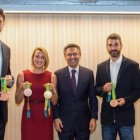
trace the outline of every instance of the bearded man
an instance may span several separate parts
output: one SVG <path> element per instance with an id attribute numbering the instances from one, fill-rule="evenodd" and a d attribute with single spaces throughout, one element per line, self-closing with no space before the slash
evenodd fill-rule
<path id="1" fill-rule="evenodd" d="M 101 110 L 101 117 L 102 135 L 102 139 L 105 140 L 116 140 L 117 133 L 118 133 L 121 140 L 134 140 L 134 136 L 135 114 L 134 103 L 140 96 L 140 75 L 139 64 L 131 59 L 127 58 L 121 54 L 121 51 L 123 47 L 122 42 L 120 35 L 119 35 L 115 33 L 111 33 L 107 38 L 106 43 L 106 47 L 110 57 L 109 59 L 103 62 L 97 66 L 96 81 L 96 94 L 101 97 L 103 98 Z"/>

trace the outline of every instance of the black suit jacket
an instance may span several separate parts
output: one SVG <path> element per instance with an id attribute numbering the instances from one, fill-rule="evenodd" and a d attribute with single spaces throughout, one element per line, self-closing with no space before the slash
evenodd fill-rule
<path id="1" fill-rule="evenodd" d="M 94 84 L 93 71 L 88 69 L 81 66 L 80 65 L 79 70 L 78 84 L 77 87 L 75 95 L 72 90 L 72 88 L 70 76 L 69 72 L 68 67 L 66 67 L 55 72 L 55 73 L 57 77 L 57 87 L 59 99 L 58 98 L 58 103 L 57 105 L 53 107 L 54 111 L 54 117 L 56 118 L 60 118 L 63 124 L 63 132 L 66 131 L 71 131 L 75 126 L 79 129 L 77 130 L 88 131 L 89 129 L 89 122 L 91 118 L 93 118 L 97 119 L 98 106 L 98 102 L 95 93 Z"/>
<path id="2" fill-rule="evenodd" d="M 11 75 L 10 64 L 10 49 L 7 45 L 0 41 L 1 45 L 2 55 L 3 62 L 2 60 L 2 66 L 1 77 L 5 77 L 7 75 Z M 3 116 L 3 119 L 6 123 L 8 117 L 8 113 L 7 102 L 5 101 L 0 101 L 1 108 L 0 106 L 1 111 L 0 112 L 1 112 Z"/>
<path id="3" fill-rule="evenodd" d="M 135 112 L 133 103 L 140 97 L 140 77 L 139 64 L 132 60 L 125 57 L 123 57 L 122 64 L 121 64 L 117 79 L 116 88 L 116 94 L 117 98 L 124 98 L 126 102 L 126 103 L 124 106 L 120 107 L 112 108 L 107 101 L 107 93 L 104 93 L 103 90 L 104 83 L 111 82 L 110 71 L 110 61 L 108 60 L 98 65 L 97 69 L 96 80 L 96 94 L 102 97 L 103 97 L 102 107 L 101 112 L 101 123 L 104 125 L 109 125 L 113 124 L 114 120 L 118 125 L 125 126 L 134 125 L 135 123 Z"/>

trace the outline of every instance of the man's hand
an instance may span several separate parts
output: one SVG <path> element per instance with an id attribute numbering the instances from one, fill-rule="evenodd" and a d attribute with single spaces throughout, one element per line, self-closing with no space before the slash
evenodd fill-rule
<path id="1" fill-rule="evenodd" d="M 24 91 L 26 89 L 28 84 L 31 86 L 33 84 L 27 81 L 26 81 L 22 83 L 21 82 L 20 86 Z"/>
<path id="2" fill-rule="evenodd" d="M 110 92 L 112 89 L 112 83 L 110 82 L 111 83 L 106 83 L 103 87 L 103 91 L 106 92 Z"/>
<path id="3" fill-rule="evenodd" d="M 6 75 L 6 77 L 5 77 L 7 81 L 7 85 L 10 85 L 11 84 L 13 80 L 11 75 Z"/>
<path id="4" fill-rule="evenodd" d="M 62 121 L 58 118 L 54 120 L 54 125 L 56 130 L 61 133 L 62 131 L 63 126 Z"/>
<path id="5" fill-rule="evenodd" d="M 90 134 L 92 134 L 96 129 L 97 124 L 96 126 L 96 120 L 95 119 L 91 119 L 89 125 Z"/>
<path id="6" fill-rule="evenodd" d="M 0 92 L 0 101 L 8 101 L 9 98 L 9 94 L 7 93 Z"/>
<path id="7" fill-rule="evenodd" d="M 125 99 L 123 98 L 119 98 L 118 100 L 117 98 L 118 104 L 119 106 L 123 106 L 125 103 Z"/>

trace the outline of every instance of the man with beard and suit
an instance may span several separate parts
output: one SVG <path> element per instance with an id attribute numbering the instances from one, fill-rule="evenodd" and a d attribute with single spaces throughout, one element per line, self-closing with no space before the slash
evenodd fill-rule
<path id="1" fill-rule="evenodd" d="M 102 135 L 102 139 L 105 140 L 116 140 L 117 133 L 118 133 L 121 140 L 134 140 L 134 130 L 133 132 L 135 121 L 135 114 L 134 103 L 140 96 L 140 77 L 139 64 L 131 59 L 127 58 L 121 54 L 122 47 L 123 47 L 121 38 L 118 34 L 114 33 L 113 33 L 108 36 L 108 37 L 106 41 L 106 45 L 110 58 L 97 66 L 96 83 L 96 94 L 101 97 L 103 97 L 102 105 L 101 109 L 101 113 Z"/>
<path id="2" fill-rule="evenodd" d="M 55 127 L 58 132 L 59 138 L 61 140 L 89 140 L 90 134 L 91 134 L 95 131 L 96 127 L 96 123 L 98 111 L 98 102 L 95 93 L 94 82 L 93 71 L 87 68 L 83 67 L 79 65 L 79 61 L 81 57 L 81 50 L 79 46 L 75 44 L 68 44 L 64 49 L 64 55 L 65 59 L 67 62 L 68 66 L 58 70 L 55 72 L 57 79 L 58 101 L 57 105 L 53 107 L 54 111 L 54 121 Z"/>
<path id="3" fill-rule="evenodd" d="M 12 86 L 14 82 L 14 78 L 11 76 L 10 65 L 10 48 L 0 40 L 0 77 L 2 80 L 2 77 L 6 79 L 7 83 L 7 86 L 8 88 Z M 6 115 L 8 115 L 7 102 L 9 96 L 8 93 L 5 93 L 1 91 L 1 87 L 0 89 L 0 140 L 4 140 L 4 138 L 5 128 L 8 116 Z M 0 31 L 1 33 L 4 26 L 5 21 L 5 17 L 6 19 L 4 11 L 1 8 L 0 10 Z M 1 81 L 0 83 L 0 88 L 1 86 Z"/>

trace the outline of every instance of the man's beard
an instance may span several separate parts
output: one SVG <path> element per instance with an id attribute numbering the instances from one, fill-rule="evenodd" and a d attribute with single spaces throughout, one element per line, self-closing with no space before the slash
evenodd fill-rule
<path id="1" fill-rule="evenodd" d="M 108 53 L 112 56 L 110 57 L 118 57 L 120 55 L 120 51 L 114 50 L 112 51 L 111 51 Z"/>

